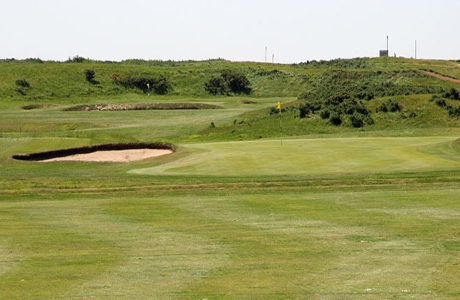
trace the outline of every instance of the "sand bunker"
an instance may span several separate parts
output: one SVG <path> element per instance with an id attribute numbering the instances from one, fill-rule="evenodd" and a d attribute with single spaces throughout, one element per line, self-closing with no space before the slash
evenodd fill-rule
<path id="1" fill-rule="evenodd" d="M 56 150 L 45 152 L 34 153 L 23 155 L 14 155 L 13 158 L 19 160 L 43 162 L 70 161 L 95 162 L 126 162 L 137 161 L 160 156 L 172 153 L 175 151 L 175 147 L 170 144 L 162 142 L 157 142 L 153 143 L 127 143 L 107 144 L 67 149 Z"/>
<path id="2" fill-rule="evenodd" d="M 162 149 L 132 149 L 128 150 L 120 150 L 102 151 L 98 151 L 90 153 L 69 155 L 70 156 L 59 157 L 43 160 L 40 162 L 67 161 L 75 161 L 98 162 L 127 162 L 143 160 L 149 158 L 156 157 L 172 153 L 172 150 Z"/>

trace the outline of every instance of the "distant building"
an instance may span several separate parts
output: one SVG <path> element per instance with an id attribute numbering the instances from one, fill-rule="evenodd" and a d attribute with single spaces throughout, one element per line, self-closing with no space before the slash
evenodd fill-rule
<path id="1" fill-rule="evenodd" d="M 386 50 L 380 50 L 380 57 L 388 57 L 388 52 L 390 51 Z"/>

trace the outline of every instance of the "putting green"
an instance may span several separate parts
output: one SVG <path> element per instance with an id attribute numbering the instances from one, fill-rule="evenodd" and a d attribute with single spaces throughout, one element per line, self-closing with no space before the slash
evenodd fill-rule
<path id="1" fill-rule="evenodd" d="M 350 138 L 298 139 L 284 140 L 282 146 L 279 140 L 262 140 L 258 141 L 192 144 L 181 145 L 180 148 L 192 150 L 190 155 L 169 163 L 154 167 L 133 170 L 129 173 L 160 175 L 158 174 L 183 175 L 217 175 L 221 176 L 262 175 L 330 174 L 361 173 L 369 172 L 373 173 L 447 169 L 460 168 L 460 154 L 450 146 L 457 137 L 447 136 L 430 137 Z"/>

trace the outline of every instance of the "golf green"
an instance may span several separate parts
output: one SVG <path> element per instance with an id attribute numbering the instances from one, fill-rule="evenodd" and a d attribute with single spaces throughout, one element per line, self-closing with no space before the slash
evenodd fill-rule
<path id="1" fill-rule="evenodd" d="M 147 168 L 131 170 L 130 173 L 147 174 L 185 174 L 229 176 L 250 175 L 337 174 L 349 173 L 388 172 L 434 170 L 454 168 L 460 167 L 459 154 L 453 149 L 447 146 L 457 138 L 450 136 L 427 137 L 353 138 L 292 139 L 283 141 L 277 140 L 265 140 L 246 142 L 233 142 L 188 144 L 180 145 L 180 149 L 187 149 L 191 154 L 163 165 Z M 442 148 L 448 155 L 438 156 L 435 151 L 424 151 L 433 147 Z"/>

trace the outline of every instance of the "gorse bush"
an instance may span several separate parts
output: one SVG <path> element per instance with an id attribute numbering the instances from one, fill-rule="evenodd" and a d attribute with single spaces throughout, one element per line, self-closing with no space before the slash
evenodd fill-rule
<path id="1" fill-rule="evenodd" d="M 424 85 L 416 85 L 417 80 L 423 79 L 426 75 L 413 70 L 403 71 L 368 71 L 346 70 L 333 70 L 322 73 L 311 81 L 311 88 L 298 98 L 306 102 L 299 107 L 300 118 L 305 118 L 311 115 L 319 114 L 322 119 L 328 119 L 328 123 L 335 125 L 348 124 L 357 127 L 374 124 L 370 113 L 365 104 L 377 97 L 383 97 L 416 94 L 430 94 L 442 92 L 441 88 Z M 309 67 L 316 65 L 327 65 L 352 69 L 367 68 L 366 61 L 357 60 L 338 60 L 327 62 L 311 62 L 302 66 Z M 401 112 L 403 108 L 397 101 L 389 100 L 377 107 L 376 112 Z M 454 90 L 449 90 L 449 97 L 457 97 Z"/>
<path id="2" fill-rule="evenodd" d="M 458 100 L 460 100 L 460 92 L 454 88 L 451 88 L 451 89 L 443 94 L 443 97 L 447 99 Z"/>
<path id="3" fill-rule="evenodd" d="M 384 103 L 379 107 L 376 110 L 377 113 L 382 112 L 400 112 L 402 109 L 402 105 L 399 103 L 390 99 L 385 103 Z"/>
<path id="4" fill-rule="evenodd" d="M 304 62 L 292 65 L 305 68 L 317 68 L 334 67 L 338 68 L 357 69 L 366 69 L 372 66 L 369 62 L 364 59 L 360 58 L 356 58 L 352 59 L 336 59 L 328 61 L 323 60 L 317 61 L 316 60 Z"/>
<path id="5" fill-rule="evenodd" d="M 230 90 L 227 84 L 223 78 L 221 77 L 213 77 L 207 82 L 206 82 L 204 87 L 206 91 L 213 95 L 225 95 L 229 94 Z"/>
<path id="6" fill-rule="evenodd" d="M 325 101 L 307 101 L 302 105 L 299 106 L 300 114 L 300 118 L 304 118 L 310 115 L 318 114 L 323 119 L 328 119 L 328 123 L 338 126 L 342 124 L 344 120 L 348 119 L 353 127 L 362 127 L 366 124 L 373 124 L 374 122 L 370 115 L 370 112 L 362 101 L 350 98 L 350 96 L 346 94 L 340 94 L 331 97 Z"/>
<path id="7" fill-rule="evenodd" d="M 430 100 L 430 101 L 435 103 L 436 105 L 445 109 L 448 113 L 450 117 L 460 118 L 460 107 L 456 107 L 450 104 L 448 104 L 448 100 L 460 100 L 460 95 L 458 95 L 458 91 L 453 88 L 445 93 L 444 92 L 442 96 L 438 95 L 433 95 Z"/>
<path id="8" fill-rule="evenodd" d="M 93 84 L 98 84 L 98 83 L 95 79 L 95 71 L 90 69 L 87 69 L 84 71 L 85 75 L 87 81 Z"/>
<path id="9" fill-rule="evenodd" d="M 422 86 L 411 84 L 400 84 L 399 81 L 408 82 L 417 80 L 426 76 L 415 71 L 389 71 L 385 72 L 379 71 L 355 71 L 336 70 L 323 73 L 312 82 L 312 87 L 309 91 L 302 94 L 299 99 L 326 99 L 330 97 L 341 93 L 360 100 L 371 100 L 377 97 L 381 97 L 416 94 L 434 94 L 440 92 L 439 88 L 424 85 Z"/>
<path id="10" fill-rule="evenodd" d="M 204 84 L 204 89 L 208 92 L 213 95 L 230 95 L 231 93 L 236 94 L 250 94 L 252 90 L 250 87 L 250 82 L 248 78 L 244 75 L 230 70 L 222 70 L 220 77 L 212 77 L 209 81 Z"/>
<path id="11" fill-rule="evenodd" d="M 16 80 L 15 84 L 18 86 L 25 88 L 26 88 L 30 87 L 29 81 L 28 83 L 25 79 L 18 79 L 20 80 Z"/>

